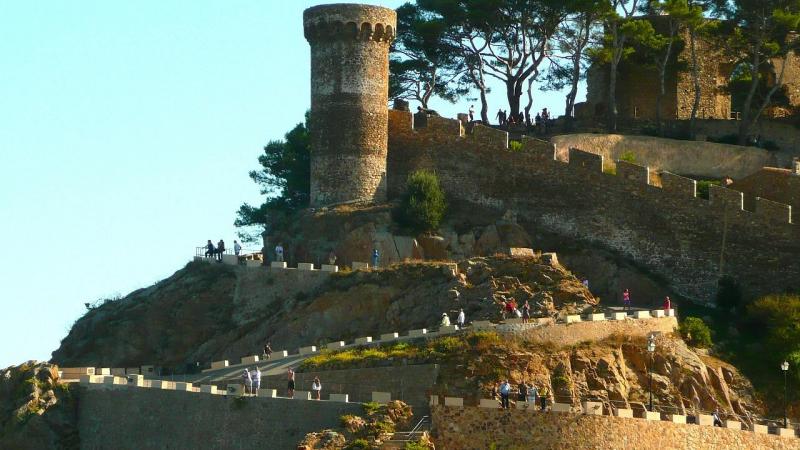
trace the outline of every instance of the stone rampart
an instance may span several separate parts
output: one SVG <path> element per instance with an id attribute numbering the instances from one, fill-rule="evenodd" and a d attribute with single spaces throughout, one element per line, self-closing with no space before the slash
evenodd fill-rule
<path id="1" fill-rule="evenodd" d="M 633 337 L 645 337 L 652 332 L 671 333 L 677 328 L 678 324 L 675 317 L 654 319 L 632 319 L 608 321 L 583 321 L 566 325 L 558 324 L 545 325 L 540 327 L 526 329 L 514 333 L 532 341 L 549 342 L 557 346 L 565 346 L 574 345 L 587 341 L 597 342 L 617 334 Z"/>
<path id="2" fill-rule="evenodd" d="M 238 398 L 231 396 L 141 388 L 123 388 L 119 389 L 82 389 L 80 393 L 78 425 L 82 449 L 187 449 L 192 448 L 215 449 L 241 449 L 262 448 L 294 450 L 306 433 L 332 427 L 339 424 L 341 414 L 362 414 L 362 404 L 324 401 L 303 401 L 280 398 Z"/>
<path id="3" fill-rule="evenodd" d="M 498 217 L 510 210 L 516 213 L 520 223 L 528 228 L 552 232 L 567 238 L 588 242 L 614 251 L 669 279 L 672 289 L 683 295 L 700 300 L 711 300 L 721 273 L 737 276 L 748 294 L 760 294 L 800 288 L 800 228 L 787 222 L 775 223 L 773 215 L 764 215 L 737 208 L 717 208 L 715 203 L 693 196 L 694 182 L 681 183 L 680 178 L 668 175 L 665 188 L 602 172 L 593 163 L 592 168 L 565 163 L 545 156 L 553 149 L 545 145 L 535 145 L 533 151 L 513 151 L 492 145 L 498 141 L 493 135 L 487 144 L 480 133 L 468 135 L 438 133 L 425 129 L 408 128 L 410 113 L 390 110 L 388 167 L 390 196 L 398 195 L 409 172 L 419 169 L 436 170 L 450 203 L 474 210 L 476 217 Z M 716 200 L 734 197 L 725 189 L 714 193 Z"/>
<path id="4" fill-rule="evenodd" d="M 494 408 L 432 406 L 433 439 L 437 448 L 468 450 L 482 450 L 490 448 L 507 449 L 550 449 L 557 450 L 614 449 L 671 450 L 724 449 L 728 450 L 779 449 L 785 450 L 800 449 L 800 440 L 725 428 L 660 421 L 593 415 L 582 415 L 567 413 L 538 413 L 527 410 L 501 410 Z"/>
<path id="5" fill-rule="evenodd" d="M 765 166 L 775 165 L 776 159 L 773 153 L 757 148 L 707 142 L 677 140 L 646 136 L 606 134 L 587 134 L 555 135 L 552 140 L 556 148 L 557 159 L 567 162 L 570 148 L 578 148 L 601 155 L 608 161 L 620 160 L 625 154 L 634 155 L 636 164 L 680 174 L 719 178 L 726 176 L 741 178 L 756 172 Z"/>

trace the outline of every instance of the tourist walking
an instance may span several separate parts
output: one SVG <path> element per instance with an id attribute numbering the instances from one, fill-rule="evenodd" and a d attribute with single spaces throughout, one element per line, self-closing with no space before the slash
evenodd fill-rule
<path id="1" fill-rule="evenodd" d="M 216 250 L 211 240 L 207 240 L 206 248 L 205 257 L 214 257 L 216 253 Z"/>
<path id="2" fill-rule="evenodd" d="M 669 296 L 666 296 L 664 301 L 663 308 L 664 306 L 664 311 L 667 312 L 672 308 L 671 305 L 671 301 Z"/>
<path id="3" fill-rule="evenodd" d="M 225 246 L 224 242 L 221 238 L 217 245 L 217 259 L 218 261 L 222 261 L 224 252 L 225 250 Z"/>
<path id="4" fill-rule="evenodd" d="M 313 397 L 316 400 L 321 400 L 321 390 L 322 388 L 321 383 L 318 377 L 315 377 L 312 383 L 312 387 Z"/>
<path id="5" fill-rule="evenodd" d="M 243 391 L 245 395 L 249 394 L 251 392 L 252 386 L 252 380 L 251 375 L 248 369 L 246 367 L 243 371 L 242 376 Z"/>
<path id="6" fill-rule="evenodd" d="M 290 366 L 287 371 L 287 379 L 288 383 L 287 388 L 287 398 L 294 398 L 295 384 L 295 372 Z"/>
<path id="7" fill-rule="evenodd" d="M 498 123 L 500 126 L 504 126 L 505 124 L 505 114 L 503 110 L 501 109 L 499 109 L 497 115 L 496 114 L 496 119 L 498 119 Z"/>
<path id="8" fill-rule="evenodd" d="M 460 309 L 457 318 L 457 324 L 459 328 L 463 328 L 465 325 L 465 314 L 463 310 L 464 309 Z"/>
<path id="9" fill-rule="evenodd" d="M 445 327 L 447 327 L 451 325 L 449 317 L 447 314 L 448 313 L 442 313 L 442 316 L 440 326 Z"/>
<path id="10" fill-rule="evenodd" d="M 282 245 L 282 243 L 278 243 L 275 248 L 275 261 L 279 262 L 283 262 L 284 260 L 284 249 Z"/>
<path id="11" fill-rule="evenodd" d="M 528 301 L 526 300 L 522 307 L 522 322 L 524 323 L 528 323 L 530 318 L 530 309 L 531 309 Z"/>
<path id="12" fill-rule="evenodd" d="M 536 385 L 532 383 L 529 388 L 527 394 L 527 402 L 532 406 L 530 407 L 535 407 L 537 398 L 537 390 Z"/>
<path id="13" fill-rule="evenodd" d="M 472 122 L 474 119 L 474 105 L 470 105 L 468 112 L 470 122 Z"/>
<path id="14" fill-rule="evenodd" d="M 268 342 L 264 345 L 263 354 L 266 358 L 266 359 L 270 359 L 273 352 L 270 342 Z"/>
<path id="15" fill-rule="evenodd" d="M 380 258 L 380 254 L 377 248 L 374 248 L 372 254 L 372 262 L 373 268 L 377 269 L 379 264 Z"/>
<path id="16" fill-rule="evenodd" d="M 234 252 L 236 256 L 239 256 L 241 252 L 242 248 L 243 247 L 239 244 L 237 240 L 234 240 Z"/>
<path id="17" fill-rule="evenodd" d="M 543 386 L 539 396 L 540 402 L 540 407 L 541 411 L 545 411 L 546 409 L 547 402 L 547 398 L 549 395 L 549 390 L 547 386 Z"/>
<path id="18" fill-rule="evenodd" d="M 629 289 L 626 288 L 623 293 L 623 303 L 626 311 L 631 309 L 631 301 Z"/>
<path id="19" fill-rule="evenodd" d="M 518 394 L 517 401 L 522 403 L 526 402 L 528 392 L 528 388 L 525 382 L 521 382 L 518 387 Z"/>
<path id="20" fill-rule="evenodd" d="M 509 408 L 509 396 L 511 387 L 508 380 L 504 380 L 501 384 L 499 388 L 500 395 L 501 399 L 501 406 L 504 410 Z"/>
<path id="21" fill-rule="evenodd" d="M 258 396 L 258 392 L 260 388 L 261 374 L 260 369 L 256 366 L 251 372 L 252 384 L 252 389 L 251 393 L 256 396 Z"/>

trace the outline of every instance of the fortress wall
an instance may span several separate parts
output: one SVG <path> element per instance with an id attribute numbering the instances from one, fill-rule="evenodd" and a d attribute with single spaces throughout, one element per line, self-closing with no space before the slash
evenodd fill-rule
<path id="1" fill-rule="evenodd" d="M 775 158 L 773 154 L 763 149 L 707 142 L 685 141 L 644 136 L 597 134 L 574 134 L 555 136 L 550 140 L 555 144 L 557 159 L 567 161 L 570 148 L 578 148 L 602 155 L 608 160 L 617 160 L 622 158 L 624 154 L 629 153 L 635 155 L 635 162 L 659 170 L 666 170 L 674 173 L 719 178 L 726 176 L 741 178 L 756 172 L 765 166 L 774 165 Z"/>
<path id="2" fill-rule="evenodd" d="M 574 167 L 591 171 L 598 171 L 602 172 L 603 168 L 603 156 L 574 148 L 569 148 L 569 164 Z"/>
<path id="3" fill-rule="evenodd" d="M 737 191 L 714 185 L 709 185 L 709 198 L 711 206 L 732 210 L 741 211 L 744 207 L 744 200 L 743 193 Z"/>
<path id="4" fill-rule="evenodd" d="M 696 197 L 697 187 L 696 189 L 697 184 L 696 180 L 684 177 L 667 172 L 661 172 L 660 176 L 661 178 L 662 189 L 667 192 L 671 192 L 676 194 L 694 198 Z"/>
<path id="5" fill-rule="evenodd" d="M 542 342 L 549 342 L 559 347 L 575 345 L 587 341 L 597 342 L 617 334 L 633 337 L 645 337 L 654 331 L 666 334 L 671 333 L 679 326 L 675 317 L 666 317 L 664 318 L 644 319 L 613 321 L 608 320 L 593 322 L 585 321 L 563 325 L 553 325 L 524 329 L 513 334 L 521 336 L 528 340 Z"/>
<path id="6" fill-rule="evenodd" d="M 390 192 L 402 192 L 402 184 L 392 186 L 394 180 L 404 180 L 409 171 L 422 167 L 435 170 L 452 205 L 474 211 L 475 217 L 498 215 L 514 209 L 525 228 L 552 232 L 564 237 L 591 243 L 615 251 L 667 279 L 676 292 L 705 302 L 712 299 L 720 273 L 720 260 L 724 263 L 723 273 L 738 277 L 747 293 L 760 294 L 800 288 L 800 227 L 784 222 L 766 226 L 761 216 L 739 209 L 723 212 L 704 199 L 691 196 L 695 184 L 664 173 L 664 189 L 602 172 L 596 156 L 589 169 L 524 153 L 487 146 L 468 137 L 419 133 L 413 130 L 399 130 L 390 133 L 388 161 Z M 724 189 L 714 193 L 716 201 L 733 198 L 730 190 Z"/>
<path id="7" fill-rule="evenodd" d="M 646 184 L 650 184 L 650 172 L 649 168 L 638 165 L 625 161 L 620 160 L 616 162 L 617 176 L 624 178 L 631 181 Z"/>
<path id="8" fill-rule="evenodd" d="M 296 373 L 296 386 L 298 390 L 311 390 L 311 384 L 315 376 L 319 377 L 323 387 L 322 398 L 327 398 L 330 393 L 348 394 L 350 401 L 361 402 L 370 402 L 372 392 L 389 392 L 392 399 L 405 401 L 413 407 L 415 414 L 428 410 L 428 391 L 435 385 L 439 370 L 439 366 L 435 364 L 412 365 L 336 370 L 329 370 L 302 372 Z M 262 378 L 262 387 L 266 388 L 277 389 L 279 395 L 286 395 L 287 383 L 285 374 L 266 376 Z"/>
<path id="9" fill-rule="evenodd" d="M 791 206 L 779 203 L 758 197 L 755 197 L 755 211 L 756 215 L 763 217 L 766 221 L 774 223 L 784 223 L 791 220 L 792 210 Z"/>
<path id="10" fill-rule="evenodd" d="M 519 448 L 565 450 L 610 449 L 664 450 L 727 449 L 732 450 L 769 449 L 791 450 L 800 448 L 800 440 L 724 428 L 609 416 L 550 413 L 541 414 L 523 410 L 505 410 L 471 407 L 432 406 L 432 417 L 434 442 L 437 448 L 469 450 L 482 450 L 494 447 L 501 449 Z"/>
<path id="11" fill-rule="evenodd" d="M 356 403 L 304 401 L 279 398 L 247 398 L 239 401 L 234 397 L 154 389 L 139 389 L 93 390 L 81 389 L 78 409 L 81 449 L 102 449 L 106 448 L 140 450 L 201 448 L 206 449 L 241 449 L 264 448 L 293 450 L 307 433 L 324 429 L 339 424 L 341 414 L 362 414 L 362 406 Z"/>
<path id="12" fill-rule="evenodd" d="M 555 147 L 552 143 L 542 140 L 533 138 L 523 135 L 520 141 L 522 145 L 522 152 L 533 154 L 542 158 L 551 160 L 555 159 Z"/>

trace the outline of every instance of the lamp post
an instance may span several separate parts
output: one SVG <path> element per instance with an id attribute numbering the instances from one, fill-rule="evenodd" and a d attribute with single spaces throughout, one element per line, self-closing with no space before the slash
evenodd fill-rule
<path id="1" fill-rule="evenodd" d="M 648 339 L 647 349 L 650 355 L 650 365 L 648 366 L 649 378 L 649 411 L 653 412 L 653 403 L 652 380 L 652 373 L 653 357 L 655 349 L 655 336 L 651 334 Z"/>
<path id="2" fill-rule="evenodd" d="M 789 364 L 786 360 L 781 364 L 781 368 L 784 374 L 784 409 L 784 428 L 788 428 L 787 411 L 787 376 Z"/>

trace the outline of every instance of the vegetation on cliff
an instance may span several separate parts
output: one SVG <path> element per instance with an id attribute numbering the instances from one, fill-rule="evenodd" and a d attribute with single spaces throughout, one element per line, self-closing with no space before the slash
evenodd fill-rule
<path id="1" fill-rule="evenodd" d="M 415 233 L 437 231 L 444 215 L 446 207 L 445 196 L 439 184 L 438 178 L 434 172 L 421 170 L 410 174 L 407 181 L 405 190 L 395 211 L 395 218 L 400 225 L 408 228 Z"/>

